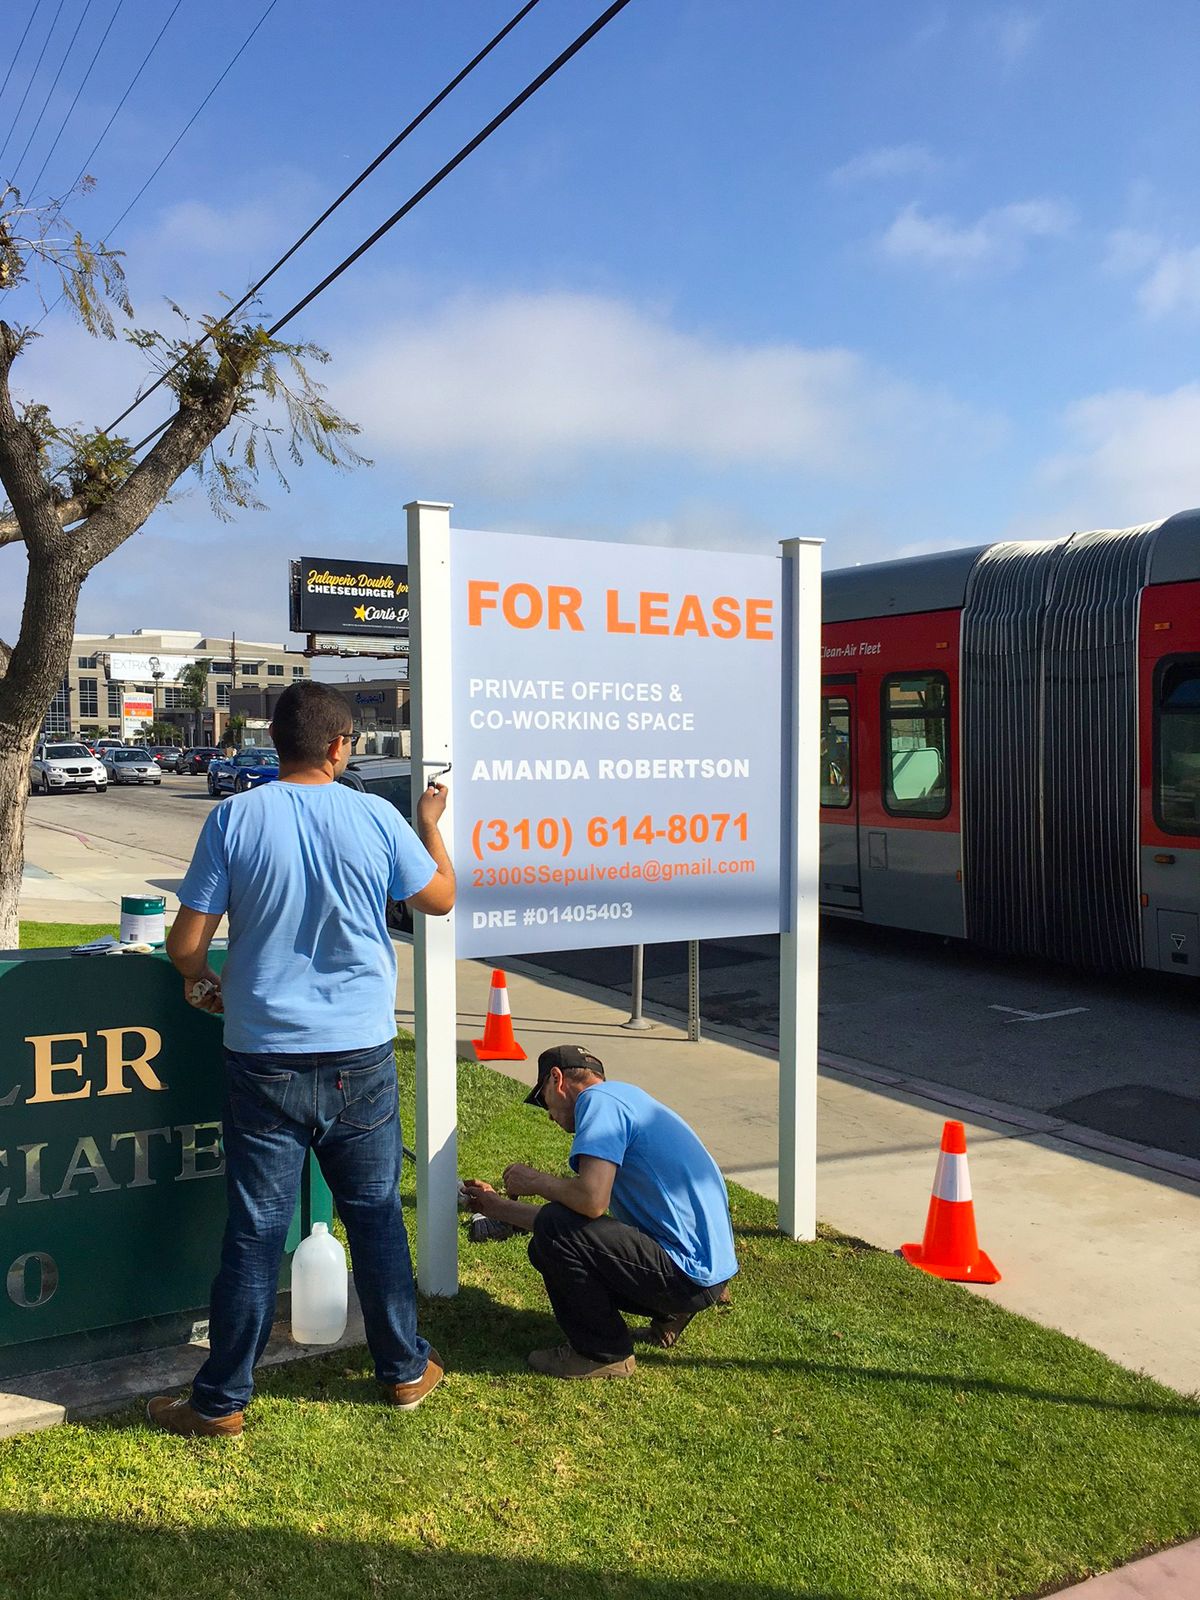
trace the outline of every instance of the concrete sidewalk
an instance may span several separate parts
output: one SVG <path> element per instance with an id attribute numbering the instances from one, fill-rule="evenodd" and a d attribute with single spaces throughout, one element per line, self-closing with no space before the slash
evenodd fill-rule
<path id="1" fill-rule="evenodd" d="M 1200 1541 L 1193 1541 L 1142 1559 L 1059 1592 L 1079 1600 L 1188 1600 L 1200 1594 Z"/>
<path id="2" fill-rule="evenodd" d="M 177 859 L 100 838 L 39 819 L 27 825 L 25 844 L 26 860 L 19 903 L 19 920 L 45 922 L 118 923 L 122 896 L 164 896 L 169 917 L 179 908 L 175 890 L 181 882 L 187 865 Z"/>
<path id="3" fill-rule="evenodd" d="M 998 1286 L 972 1289 L 1046 1325 L 1055 1326 L 1185 1392 L 1200 1390 L 1200 1276 L 1194 1270 L 1194 1240 L 1200 1220 L 1200 1183 L 1182 1158 L 1159 1158 L 1033 1113 L 989 1104 L 843 1057 L 823 1056 L 818 1103 L 818 1215 L 835 1228 L 888 1249 L 921 1237 L 943 1119 L 956 1116 L 966 1121 L 981 1241 L 1004 1275 Z M 625 996 L 517 965 L 509 968 L 510 994 L 518 1035 L 531 1057 L 556 1040 L 585 1042 L 602 1056 L 611 1074 L 642 1085 L 685 1115 L 709 1145 L 729 1177 L 769 1197 L 777 1194 L 777 1063 L 769 1050 L 731 1033 L 690 1044 L 676 1017 L 641 1035 L 621 1029 L 629 1008 Z M 23 920 L 116 922 L 122 893 L 165 893 L 170 915 L 183 868 L 178 860 L 40 825 L 29 832 L 21 915 Z M 491 971 L 485 964 L 459 963 L 459 1050 L 470 1059 L 485 1013 Z M 411 948 L 399 944 L 398 1020 L 412 1026 Z M 529 1065 L 511 1074 L 532 1083 Z"/>

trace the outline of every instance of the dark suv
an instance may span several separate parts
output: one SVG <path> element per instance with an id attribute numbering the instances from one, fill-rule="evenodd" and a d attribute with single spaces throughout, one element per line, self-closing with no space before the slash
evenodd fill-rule
<path id="1" fill-rule="evenodd" d="M 212 759 L 221 754 L 219 747 L 190 747 L 183 752 L 177 770 L 185 774 L 192 775 L 205 774 Z"/>
<path id="2" fill-rule="evenodd" d="M 408 822 L 412 817 L 412 792 L 411 763 L 407 759 L 373 756 L 352 757 L 338 781 L 350 788 L 383 798 L 393 805 Z M 412 916 L 406 903 L 388 900 L 387 919 L 389 928 L 410 935 L 413 927 Z"/>

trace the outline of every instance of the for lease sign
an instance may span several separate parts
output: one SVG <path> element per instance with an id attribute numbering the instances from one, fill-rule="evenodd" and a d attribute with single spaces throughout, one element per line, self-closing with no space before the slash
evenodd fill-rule
<path id="1" fill-rule="evenodd" d="M 781 562 L 773 558 L 453 530 L 452 539 L 455 806 L 458 954 L 488 956 L 776 931 L 781 925 L 782 662 L 785 631 Z"/>

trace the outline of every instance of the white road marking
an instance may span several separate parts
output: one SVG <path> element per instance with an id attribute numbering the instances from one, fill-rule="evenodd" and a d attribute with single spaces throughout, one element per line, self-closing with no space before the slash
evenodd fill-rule
<path id="1" fill-rule="evenodd" d="M 1007 1021 L 1012 1022 L 1038 1022 L 1055 1019 L 1087 1012 L 1090 1008 L 1080 1007 L 1069 1008 L 1046 1013 L 1042 1013 L 1000 1005 L 990 1005 L 989 1009 L 1010 1013 Z"/>

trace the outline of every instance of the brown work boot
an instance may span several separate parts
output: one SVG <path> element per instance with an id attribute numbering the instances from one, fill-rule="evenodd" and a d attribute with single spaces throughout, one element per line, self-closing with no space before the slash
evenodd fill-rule
<path id="1" fill-rule="evenodd" d="M 385 1401 L 402 1410 L 412 1410 L 419 1406 L 441 1381 L 444 1375 L 444 1365 L 439 1354 L 431 1346 L 425 1370 L 418 1379 L 402 1384 L 382 1383 L 381 1387 Z"/>
<path id="2" fill-rule="evenodd" d="M 147 1418 L 151 1425 L 170 1433 L 184 1437 L 236 1437 L 243 1432 L 244 1414 L 241 1410 L 219 1418 L 208 1418 L 196 1411 L 188 1399 L 162 1395 L 151 1398 L 146 1407 Z"/>
<path id="3" fill-rule="evenodd" d="M 602 1362 L 578 1353 L 569 1344 L 553 1348 L 532 1351 L 527 1359 L 531 1369 L 543 1375 L 563 1379 L 601 1379 L 630 1377 L 636 1372 L 636 1362 L 633 1355 L 616 1362 Z"/>

